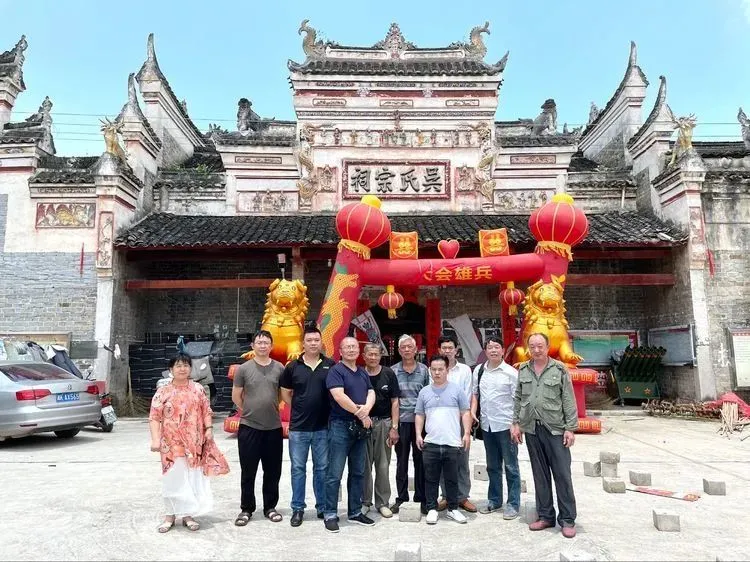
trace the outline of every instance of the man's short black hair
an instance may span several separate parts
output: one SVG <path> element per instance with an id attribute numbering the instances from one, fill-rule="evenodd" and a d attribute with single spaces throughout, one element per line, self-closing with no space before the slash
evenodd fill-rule
<path id="1" fill-rule="evenodd" d="M 449 358 L 444 355 L 438 354 L 434 354 L 430 359 L 429 363 L 430 367 L 434 361 L 442 361 L 445 363 L 446 369 L 449 367 Z"/>
<path id="2" fill-rule="evenodd" d="M 303 337 L 304 339 L 304 335 L 311 334 L 316 333 L 314 334 L 322 335 L 321 332 L 318 327 L 314 325 L 311 325 L 304 328 Z"/>
<path id="3" fill-rule="evenodd" d="M 456 348 L 460 347 L 459 346 L 456 336 L 447 334 L 442 334 L 438 339 L 438 347 L 439 347 L 444 343 L 453 343 Z"/>
<path id="4" fill-rule="evenodd" d="M 268 330 L 263 330 L 261 329 L 254 334 L 252 341 L 254 344 L 260 337 L 264 337 L 268 338 L 273 344 L 273 338 L 271 334 Z"/>
<path id="5" fill-rule="evenodd" d="M 499 337 L 490 335 L 485 338 L 484 347 L 486 349 L 489 343 L 496 343 L 500 345 L 500 346 L 504 348 L 504 345 L 502 341 Z"/>

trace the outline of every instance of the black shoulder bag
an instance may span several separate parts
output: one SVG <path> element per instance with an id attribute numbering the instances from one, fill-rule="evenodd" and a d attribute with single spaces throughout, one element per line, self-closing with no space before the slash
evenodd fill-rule
<path id="1" fill-rule="evenodd" d="M 479 440 L 483 440 L 483 431 L 481 427 L 481 394 L 480 387 L 482 375 L 483 375 L 486 363 L 483 363 L 479 368 L 478 374 L 477 391 L 477 405 L 476 416 L 479 422 L 474 422 L 472 428 L 472 434 L 475 439 Z"/>

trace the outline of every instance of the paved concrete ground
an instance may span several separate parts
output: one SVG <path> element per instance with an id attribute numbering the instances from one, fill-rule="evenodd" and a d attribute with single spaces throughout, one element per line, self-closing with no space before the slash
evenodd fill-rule
<path id="1" fill-rule="evenodd" d="M 289 526 L 289 464 L 285 451 L 280 506 L 285 521 L 275 524 L 256 513 L 247 528 L 234 527 L 233 521 L 238 511 L 239 469 L 236 440 L 217 430 L 219 444 L 230 461 L 232 472 L 213 481 L 216 511 L 200 520 L 204 528 L 195 534 L 179 527 L 162 536 L 155 531 L 161 517 L 159 456 L 150 452 L 146 419 L 119 420 L 111 435 L 88 429 L 69 442 L 45 435 L 0 444 L 0 471 L 1 495 L 0 559 L 101 560 L 297 559 L 392 560 L 395 544 L 421 542 L 423 560 L 559 560 L 560 551 L 586 550 L 601 560 L 685 560 L 746 559 L 750 554 L 750 438 L 742 443 L 737 435 L 731 440 L 717 436 L 718 423 L 645 418 L 635 415 L 605 417 L 605 433 L 598 436 L 579 435 L 573 451 L 573 473 L 579 513 L 577 537 L 571 541 L 561 537 L 559 529 L 533 533 L 519 520 L 507 522 L 499 515 L 469 515 L 469 524 L 459 525 L 442 517 L 436 526 L 380 519 L 373 529 L 343 523 L 339 535 L 327 534 L 311 507 L 303 525 L 295 530 Z M 692 503 L 634 493 L 611 495 L 603 491 L 600 479 L 583 477 L 582 462 L 596 461 L 600 450 L 621 451 L 620 474 L 627 478 L 628 468 L 653 472 L 653 486 L 702 493 L 702 477 L 726 481 L 727 497 L 705 496 Z M 652 508 L 671 510 L 681 515 L 681 533 L 658 532 L 652 524 Z M 521 450 L 521 470 L 529 490 L 521 499 L 533 501 L 533 484 L 525 445 Z M 487 482 L 473 482 L 472 498 L 479 502 L 486 499 Z M 482 442 L 473 442 L 470 461 L 485 461 Z M 308 482 L 308 505 L 313 505 L 311 486 Z M 391 469 L 395 474 L 395 455 Z"/>

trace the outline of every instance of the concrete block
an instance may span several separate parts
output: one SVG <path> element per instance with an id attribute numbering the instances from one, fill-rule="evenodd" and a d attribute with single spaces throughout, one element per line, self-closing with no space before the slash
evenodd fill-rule
<path id="1" fill-rule="evenodd" d="M 610 493 L 625 493 L 626 489 L 625 483 L 621 479 L 613 478 L 602 478 L 602 483 L 604 491 Z"/>
<path id="2" fill-rule="evenodd" d="M 610 463 L 600 462 L 601 474 L 602 478 L 618 478 L 618 463 Z"/>
<path id="3" fill-rule="evenodd" d="M 394 562 L 421 562 L 421 543 L 399 543 L 396 547 L 394 554 Z"/>
<path id="4" fill-rule="evenodd" d="M 408 489 L 409 491 L 413 491 L 415 490 L 414 485 L 414 476 L 409 476 L 408 479 Z"/>
<path id="5" fill-rule="evenodd" d="M 660 531 L 667 532 L 680 532 L 680 519 L 679 515 L 672 512 L 652 510 L 654 526 Z"/>
<path id="6" fill-rule="evenodd" d="M 523 493 L 527 493 L 527 487 L 526 480 L 522 479 L 521 482 L 521 492 Z"/>
<path id="7" fill-rule="evenodd" d="M 588 477 L 601 477 L 601 462 L 584 462 L 583 465 L 584 471 L 584 475 Z"/>
<path id="8" fill-rule="evenodd" d="M 560 552 L 560 562 L 596 562 L 596 557 L 592 554 L 584 551 L 580 551 L 576 551 L 568 552 Z"/>
<path id="9" fill-rule="evenodd" d="M 474 480 L 489 481 L 489 478 L 487 470 L 486 464 L 482 463 L 475 463 L 474 465 L 473 476 Z"/>
<path id="10" fill-rule="evenodd" d="M 631 483 L 636 486 L 651 486 L 652 481 L 651 477 L 651 473 L 631 470 L 629 473 L 629 479 Z"/>
<path id="11" fill-rule="evenodd" d="M 726 485 L 724 481 L 710 481 L 706 479 L 703 479 L 703 489 L 706 494 L 711 495 L 726 495 Z"/>
<path id="12" fill-rule="evenodd" d="M 539 518 L 537 511 L 535 502 L 527 501 L 524 505 L 524 519 L 527 524 L 530 524 L 538 520 Z"/>
<path id="13" fill-rule="evenodd" d="M 600 451 L 600 462 L 603 463 L 616 464 L 620 462 L 620 452 L 614 452 Z"/>
<path id="14" fill-rule="evenodd" d="M 422 514 L 420 504 L 416 503 L 403 503 L 399 508 L 399 522 L 420 522 Z"/>

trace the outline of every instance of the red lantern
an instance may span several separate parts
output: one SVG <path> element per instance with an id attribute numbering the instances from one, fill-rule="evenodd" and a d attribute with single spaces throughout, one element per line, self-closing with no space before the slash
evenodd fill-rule
<path id="1" fill-rule="evenodd" d="M 365 259 L 369 259 L 371 249 L 380 246 L 390 238 L 391 228 L 389 219 L 380 208 L 382 202 L 374 195 L 364 195 L 360 202 L 348 204 L 341 208 L 336 217 L 336 227 L 341 239 L 340 245 L 353 251 Z"/>
<path id="2" fill-rule="evenodd" d="M 500 303 L 508 306 L 508 311 L 511 316 L 516 316 L 518 311 L 516 306 L 523 302 L 524 297 L 524 293 L 520 290 L 514 287 L 514 282 L 508 282 L 505 289 L 500 293 L 499 298 Z"/>
<path id="3" fill-rule="evenodd" d="M 396 319 L 397 309 L 403 306 L 404 302 L 403 296 L 395 291 L 394 285 L 388 285 L 386 288 L 386 292 L 381 295 L 378 300 L 378 305 L 382 308 L 388 311 L 388 315 L 389 319 Z"/>
<path id="4" fill-rule="evenodd" d="M 552 251 L 572 261 L 571 248 L 581 242 L 588 233 L 588 222 L 584 212 L 575 207 L 571 196 L 564 193 L 558 193 L 552 197 L 551 201 L 534 211 L 529 218 L 529 227 L 534 237 L 538 241 L 536 252 L 541 253 Z"/>

